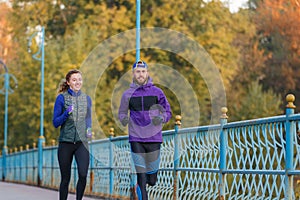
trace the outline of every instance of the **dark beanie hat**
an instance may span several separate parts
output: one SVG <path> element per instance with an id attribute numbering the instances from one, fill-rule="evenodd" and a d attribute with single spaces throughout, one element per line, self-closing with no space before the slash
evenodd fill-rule
<path id="1" fill-rule="evenodd" d="M 144 61 L 140 60 L 134 63 L 132 68 L 133 70 L 137 67 L 146 68 L 147 70 L 148 67 L 146 63 Z"/>

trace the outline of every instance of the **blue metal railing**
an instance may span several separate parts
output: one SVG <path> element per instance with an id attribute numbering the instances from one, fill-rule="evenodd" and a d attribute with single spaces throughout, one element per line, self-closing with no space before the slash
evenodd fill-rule
<path id="1" fill-rule="evenodd" d="M 150 199 L 176 199 L 180 200 L 217 199 L 259 199 L 263 200 L 270 199 L 294 199 L 299 198 L 300 169 L 300 140 L 298 133 L 300 126 L 300 114 L 294 114 L 294 107 L 288 104 L 286 115 L 243 121 L 227 123 L 226 109 L 222 109 L 220 124 L 187 128 L 180 128 L 180 118 L 176 118 L 175 130 L 163 131 L 164 141 L 162 145 L 160 167 L 157 185 L 148 188 Z M 135 182 L 135 172 L 131 160 L 130 149 L 127 136 L 119 136 L 90 142 L 91 161 L 86 193 L 92 195 L 109 198 L 132 199 L 133 186 Z M 38 185 L 38 149 L 28 149 L 21 151 L 7 154 L 7 181 L 19 182 Z M 43 147 L 43 175 L 41 183 L 43 187 L 59 188 L 60 177 L 57 159 L 57 146 Z M 77 179 L 76 165 L 74 161 L 70 186 L 70 191 L 75 191 L 75 184 Z M 4 169 L 0 168 L 0 172 Z"/>

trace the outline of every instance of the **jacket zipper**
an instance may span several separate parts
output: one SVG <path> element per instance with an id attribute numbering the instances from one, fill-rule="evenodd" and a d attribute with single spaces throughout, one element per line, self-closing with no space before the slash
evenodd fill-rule
<path id="1" fill-rule="evenodd" d="M 145 122 L 144 110 L 145 112 L 144 105 L 144 88 L 142 88 L 142 111 L 143 115 L 142 113 L 143 119 Z"/>
<path id="2" fill-rule="evenodd" d="M 76 107 L 76 118 L 74 122 L 75 126 L 74 139 L 74 141 L 73 139 L 75 145 L 76 141 L 76 137 L 77 129 L 78 115 L 78 96 L 76 93 L 76 105 L 75 103 Z"/>

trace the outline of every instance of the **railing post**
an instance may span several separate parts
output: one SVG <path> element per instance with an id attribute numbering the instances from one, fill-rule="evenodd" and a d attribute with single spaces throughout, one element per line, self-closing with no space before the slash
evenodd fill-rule
<path id="1" fill-rule="evenodd" d="M 19 166 L 19 181 L 22 182 L 23 182 L 22 177 L 22 173 L 24 166 L 23 167 L 24 163 L 22 161 L 23 159 L 22 158 L 24 155 L 23 150 L 23 146 L 21 146 L 19 147 L 20 151 L 19 164 L 18 168 Z"/>
<path id="2" fill-rule="evenodd" d="M 2 152 L 2 181 L 5 181 L 6 177 L 7 169 L 7 161 L 8 147 L 6 146 L 4 146 Z"/>
<path id="3" fill-rule="evenodd" d="M 90 153 L 89 151 L 90 159 L 90 184 L 89 191 L 90 189 L 90 193 L 91 195 L 93 191 L 94 179 L 94 166 L 93 151 L 93 144 L 92 140 L 94 135 L 92 133 L 92 138 L 89 144 L 89 149 Z"/>
<path id="4" fill-rule="evenodd" d="M 41 186 L 42 185 L 43 177 L 43 148 L 45 143 L 44 136 L 39 136 L 38 143 L 38 186 Z"/>
<path id="5" fill-rule="evenodd" d="M 134 163 L 131 164 L 130 179 L 130 189 L 131 193 L 130 200 L 137 200 L 138 198 L 136 192 L 136 186 L 135 188 L 137 181 L 137 175 L 134 168 Z"/>
<path id="6" fill-rule="evenodd" d="M 25 172 L 26 182 L 28 183 L 29 182 L 28 179 L 29 176 L 28 171 L 29 165 L 28 156 L 29 152 L 28 154 L 29 146 L 27 143 L 25 147 L 26 153 L 25 161 L 26 163 Z"/>
<path id="7" fill-rule="evenodd" d="M 294 137 L 293 133 L 294 129 L 294 123 L 289 121 L 289 116 L 293 114 L 294 114 L 294 110 L 296 107 L 293 102 L 295 101 L 295 96 L 291 94 L 286 95 L 286 100 L 288 103 L 286 106 L 286 153 L 285 172 L 285 199 L 288 200 L 292 200 L 293 194 L 292 195 L 293 189 L 293 176 L 288 174 L 292 169 L 293 171 L 293 154 L 294 156 L 293 147 L 293 141 Z"/>
<path id="8" fill-rule="evenodd" d="M 221 124 L 220 131 L 220 157 L 219 176 L 219 199 L 221 200 L 225 200 L 225 177 L 224 170 L 226 170 L 226 157 L 227 139 L 226 135 L 224 132 L 223 126 L 227 123 L 227 119 L 228 119 L 227 113 L 228 109 L 225 107 L 224 106 L 221 110 L 222 114 L 220 118 L 220 126 Z"/>
<path id="9" fill-rule="evenodd" d="M 110 128 L 110 132 L 109 141 L 110 139 L 109 148 L 109 168 L 110 170 L 109 175 L 110 179 L 109 190 L 109 195 L 111 199 L 113 195 L 113 189 L 114 183 L 113 178 L 114 180 L 113 173 L 113 158 L 114 160 L 113 155 L 114 155 L 113 152 L 113 148 L 112 139 L 114 135 L 114 128 Z"/>
<path id="10" fill-rule="evenodd" d="M 54 173 L 54 166 L 55 156 L 56 154 L 54 152 L 55 141 L 53 138 L 51 141 L 52 150 L 51 148 L 51 186 L 54 187 L 55 178 Z"/>
<path id="11" fill-rule="evenodd" d="M 181 125 L 181 117 L 180 115 L 176 115 L 174 138 L 174 161 L 173 178 L 174 182 L 173 189 L 173 200 L 177 200 L 178 198 L 178 173 L 177 169 L 179 165 L 179 144 L 178 135 L 178 131 Z"/>
<path id="12" fill-rule="evenodd" d="M 78 178 L 78 174 L 76 173 L 77 169 L 77 164 L 75 160 L 73 158 L 73 164 L 72 162 L 73 165 L 71 173 L 73 173 L 73 188 L 71 188 L 71 191 L 75 192 L 76 191 L 76 187 Z"/>
<path id="13" fill-rule="evenodd" d="M 18 149 L 17 151 L 17 147 L 14 147 L 14 157 L 13 155 L 14 161 L 14 167 L 13 165 L 14 173 L 14 180 L 18 179 L 17 178 L 17 156 L 16 156 Z"/>

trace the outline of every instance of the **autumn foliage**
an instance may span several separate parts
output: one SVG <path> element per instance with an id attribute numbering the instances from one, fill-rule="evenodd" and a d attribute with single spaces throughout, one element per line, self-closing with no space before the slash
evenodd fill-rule
<path id="1" fill-rule="evenodd" d="M 15 50 L 16 46 L 14 46 L 12 38 L 13 38 L 12 32 L 12 28 L 10 24 L 9 25 L 8 15 L 9 17 L 8 13 L 12 10 L 4 3 L 0 3 L 0 48 L 0 60 L 1 58 L 4 63 L 11 61 L 15 56 Z"/>
<path id="2" fill-rule="evenodd" d="M 220 0 L 209 1 L 203 0 L 178 0 L 174 1 L 160 0 L 147 1 L 143 0 L 141 7 L 141 27 L 156 27 L 170 29 L 186 35 L 199 44 L 214 62 L 222 79 L 226 93 L 226 101 L 231 121 L 271 116 L 283 113 L 286 93 L 295 93 L 296 99 L 300 97 L 300 25 L 300 0 L 249 0 L 256 5 L 248 9 L 243 9 L 236 13 L 232 13 Z M 58 1 L 48 0 L 38 1 L 10 0 L 10 6 L 0 3 L 0 57 L 9 67 L 10 73 L 14 74 L 18 80 L 19 86 L 15 92 L 9 95 L 9 120 L 8 141 L 9 145 L 21 145 L 35 141 L 38 137 L 40 127 L 40 95 L 41 63 L 32 58 L 33 53 L 28 53 L 28 39 L 33 33 L 38 25 L 45 27 L 45 80 L 44 131 L 47 142 L 58 137 L 59 130 L 53 128 L 52 121 L 53 104 L 57 95 L 56 91 L 58 84 L 69 69 L 79 68 L 96 46 L 121 33 L 134 29 L 136 25 L 135 2 L 130 0 L 109 1 L 85 0 L 64 0 Z M 102 56 L 111 61 L 97 84 L 94 106 L 97 117 L 92 118 L 102 126 L 104 130 L 93 127 L 97 137 L 108 135 L 110 127 L 114 127 L 116 135 L 125 135 L 124 131 L 118 128 L 112 109 L 113 102 L 112 97 L 116 84 L 130 70 L 135 57 L 134 51 L 121 55 L 115 55 L 117 51 L 113 48 L 108 48 Z M 174 53 L 158 49 L 144 48 L 141 52 L 141 57 L 146 61 L 152 63 L 159 63 L 169 66 L 184 77 L 195 93 L 201 113 L 198 125 L 211 123 L 211 115 L 212 105 L 210 92 L 205 81 L 193 65 L 186 59 Z M 174 115 L 180 114 L 182 107 L 191 107 L 188 95 L 179 105 L 177 96 L 163 87 L 169 97 Z M 0 105 L 0 121 L 3 121 L 4 111 L 4 102 L 1 98 Z M 154 38 L 150 41 L 176 42 L 168 39 Z M 38 48 L 37 42 L 33 42 L 31 52 L 36 52 Z M 173 128 L 173 120 L 163 127 L 167 129 Z M 128 39 L 128 45 L 134 46 L 136 40 Z M 106 64 L 100 63 L 95 66 L 95 70 Z M 193 53 L 188 47 L 181 50 Z M 173 81 L 177 88 L 182 84 Z M 3 142 L 0 130 L 0 147 Z M 300 108 L 300 101 L 296 101 L 297 108 Z"/>
<path id="3" fill-rule="evenodd" d="M 267 62 L 266 62 L 269 67 L 265 69 L 265 74 L 269 74 L 264 78 L 264 83 L 267 87 L 272 88 L 279 93 L 285 93 L 292 92 L 299 96 L 300 86 L 300 45 L 299 41 L 300 35 L 300 0 L 264 0 L 258 4 L 256 19 L 258 33 L 261 34 L 261 45 L 267 53 L 271 53 Z"/>

